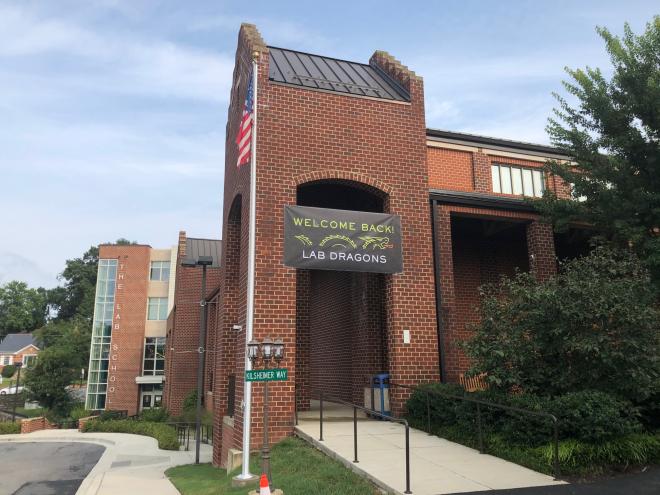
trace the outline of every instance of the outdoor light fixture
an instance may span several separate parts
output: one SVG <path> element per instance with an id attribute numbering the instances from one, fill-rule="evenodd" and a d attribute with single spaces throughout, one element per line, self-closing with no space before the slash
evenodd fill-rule
<path id="1" fill-rule="evenodd" d="M 207 310 L 206 291 L 206 271 L 207 267 L 213 264 L 213 256 L 198 256 L 197 259 L 189 258 L 184 258 L 181 262 L 182 267 L 191 267 L 202 266 L 200 309 L 200 325 L 199 332 L 197 390 L 196 425 L 195 435 L 196 439 L 196 459 L 195 463 L 199 465 L 200 453 L 201 427 L 201 413 L 204 382 L 206 331 Z"/>
<path id="2" fill-rule="evenodd" d="M 268 364 L 271 359 L 273 355 L 273 346 L 274 342 L 269 337 L 265 337 L 261 344 L 261 353 L 265 364 Z"/>
<path id="3" fill-rule="evenodd" d="M 282 340 L 278 338 L 274 341 L 273 346 L 273 356 L 275 360 L 278 365 L 280 363 L 284 356 L 284 344 Z"/>
<path id="4" fill-rule="evenodd" d="M 263 364 L 264 370 L 272 375 L 276 372 L 281 372 L 282 370 L 269 370 L 271 359 L 279 366 L 284 357 L 284 343 L 281 338 L 273 340 L 269 337 L 265 337 L 261 342 L 254 340 L 248 341 L 247 346 L 248 358 L 255 368 L 259 361 Z M 264 424 L 263 435 L 262 458 L 262 473 L 267 475 L 269 482 L 272 483 L 270 467 L 269 428 L 269 382 L 273 377 L 263 380 L 264 386 Z"/>
<path id="5" fill-rule="evenodd" d="M 248 357 L 253 364 L 258 358 L 260 345 L 258 341 L 253 340 L 249 342 L 248 342 L 247 346 L 248 350 Z"/>

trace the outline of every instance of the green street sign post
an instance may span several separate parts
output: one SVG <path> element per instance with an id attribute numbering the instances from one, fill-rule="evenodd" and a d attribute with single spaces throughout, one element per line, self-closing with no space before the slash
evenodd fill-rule
<path id="1" fill-rule="evenodd" d="M 274 369 L 248 370 L 245 371 L 245 377 L 246 381 L 251 382 L 281 381 L 286 381 L 288 378 L 288 369 L 280 368 Z"/>

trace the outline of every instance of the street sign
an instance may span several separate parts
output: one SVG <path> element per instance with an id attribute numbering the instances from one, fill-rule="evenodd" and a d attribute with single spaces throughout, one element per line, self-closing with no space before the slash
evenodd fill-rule
<path id="1" fill-rule="evenodd" d="M 286 381 L 288 378 L 288 369 L 265 369 L 261 370 L 245 370 L 245 377 L 246 381 L 251 382 L 276 381 Z"/>

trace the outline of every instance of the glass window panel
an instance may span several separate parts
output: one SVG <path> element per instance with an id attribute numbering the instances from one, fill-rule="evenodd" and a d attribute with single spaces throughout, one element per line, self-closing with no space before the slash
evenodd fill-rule
<path id="1" fill-rule="evenodd" d="M 163 370 L 164 368 L 164 360 L 160 360 L 160 359 L 155 361 L 156 365 L 156 369 L 159 370 Z"/>
<path id="2" fill-rule="evenodd" d="M 523 194 L 527 196 L 533 196 L 534 194 L 533 182 L 532 175 L 532 171 L 528 169 L 522 169 L 523 183 Z"/>
<path id="3" fill-rule="evenodd" d="M 491 167 L 492 179 L 492 184 L 493 192 L 500 193 L 501 193 L 500 178 L 500 169 L 498 165 L 492 165 Z"/>
<path id="4" fill-rule="evenodd" d="M 508 194 L 512 194 L 511 173 L 511 169 L 505 166 L 501 166 L 500 169 L 502 189 L 502 193 Z"/>
<path id="5" fill-rule="evenodd" d="M 520 168 L 511 168 L 512 182 L 512 188 L 513 194 L 518 195 L 523 195 L 522 176 L 522 172 Z"/>
<path id="6" fill-rule="evenodd" d="M 99 395 L 97 401 L 97 409 L 105 409 L 105 405 L 106 397 L 105 395 Z"/>
<path id="7" fill-rule="evenodd" d="M 539 197 L 543 197 L 543 189 L 544 191 L 542 172 L 535 169 L 532 173 L 533 177 L 534 189 L 534 196 Z"/>
<path id="8" fill-rule="evenodd" d="M 161 271 L 161 280 L 166 281 L 170 280 L 169 279 L 170 273 L 170 269 L 169 262 L 166 262 L 166 266 L 163 266 L 162 270 Z"/>

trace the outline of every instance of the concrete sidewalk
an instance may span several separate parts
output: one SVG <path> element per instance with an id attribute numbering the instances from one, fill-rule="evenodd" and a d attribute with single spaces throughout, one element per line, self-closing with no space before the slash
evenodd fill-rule
<path id="1" fill-rule="evenodd" d="M 411 492 L 416 495 L 432 495 L 562 484 L 551 477 L 490 455 L 481 454 L 476 450 L 430 435 L 418 430 L 410 429 Z M 319 442 L 319 421 L 306 414 L 296 428 L 296 433 L 354 470 L 364 475 L 383 488 L 394 493 L 403 493 L 405 489 L 405 438 L 403 425 L 382 421 L 362 420 L 358 422 L 358 464 L 353 463 L 353 421 L 335 419 L 324 423 L 324 442 Z"/>
<path id="2" fill-rule="evenodd" d="M 96 465 L 84 480 L 77 491 L 77 495 L 140 495 L 152 493 L 162 495 L 179 495 L 179 493 L 163 473 L 172 466 L 194 463 L 195 454 L 194 449 L 190 451 L 176 451 L 160 450 L 155 439 L 138 435 L 111 433 L 81 433 L 76 430 L 45 430 L 28 434 L 16 435 L 4 435 L 0 437 L 0 442 L 83 442 L 99 444 L 105 446 L 105 451 Z M 212 446 L 201 444 L 200 461 L 206 463 L 211 462 L 212 454 Z"/>

